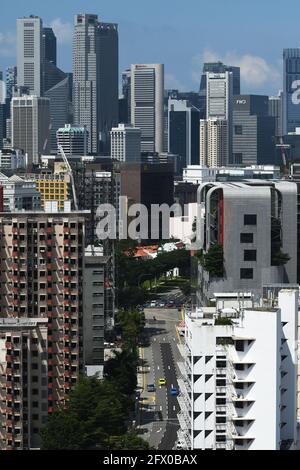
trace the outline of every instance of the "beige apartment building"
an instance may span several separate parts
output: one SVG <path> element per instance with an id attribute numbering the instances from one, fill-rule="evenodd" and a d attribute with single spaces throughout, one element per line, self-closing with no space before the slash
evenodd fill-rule
<path id="1" fill-rule="evenodd" d="M 0 250 L 1 262 L 0 285 L 0 318 L 17 321 L 25 318 L 34 322 L 45 321 L 47 325 L 47 333 L 45 337 L 37 330 L 34 334 L 44 341 L 39 347 L 38 360 L 43 361 L 37 369 L 38 382 L 47 379 L 47 398 L 43 388 L 38 387 L 37 402 L 44 407 L 43 412 L 24 413 L 21 425 L 36 435 L 43 421 L 60 404 L 64 403 L 71 389 L 84 369 L 83 358 L 83 297 L 82 293 L 83 275 L 85 219 L 89 212 L 67 212 L 50 213 L 36 212 L 12 213 L 0 213 Z M 9 380 L 13 363 L 11 359 L 14 355 L 14 342 L 7 339 L 10 334 L 4 321 L 2 329 L 6 346 L 1 349 L 3 362 L 0 377 L 6 384 L 2 389 L 2 399 L 12 405 L 0 418 L 0 428 L 2 427 L 2 442 L 5 447 L 29 449 L 38 444 L 38 439 L 32 438 L 13 444 L 20 429 L 10 425 L 6 427 L 6 422 L 16 408 L 11 398 L 17 389 L 13 381 Z M 30 346 L 27 359 L 15 370 L 29 370 L 36 355 Z M 27 374 L 28 400 L 23 393 L 21 409 L 25 410 L 24 401 L 29 405 L 29 397 L 34 399 L 30 374 Z M 26 329 L 22 335 L 29 336 Z"/>

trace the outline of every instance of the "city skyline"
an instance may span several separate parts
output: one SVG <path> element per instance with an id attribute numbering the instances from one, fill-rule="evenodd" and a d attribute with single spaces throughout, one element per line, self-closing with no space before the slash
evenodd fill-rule
<path id="1" fill-rule="evenodd" d="M 72 40 L 75 14 L 82 12 L 94 13 L 99 15 L 100 20 L 119 24 L 120 46 L 120 61 L 119 76 L 123 70 L 133 63 L 164 63 L 166 71 L 166 88 L 177 88 L 181 90 L 199 90 L 203 62 L 221 60 L 227 64 L 241 66 L 241 79 L 242 93 L 277 94 L 278 89 L 282 88 L 282 50 L 286 47 L 297 47 L 300 43 L 296 33 L 297 28 L 292 26 L 298 15 L 289 15 L 294 4 L 297 11 L 297 3 L 292 0 L 288 9 L 282 0 L 277 1 L 276 9 L 271 9 L 256 0 L 252 2 L 252 8 L 247 14 L 246 25 L 244 7 L 235 0 L 230 0 L 225 4 L 218 0 L 212 5 L 202 2 L 190 1 L 190 8 L 185 10 L 179 9 L 179 1 L 172 2 L 172 10 L 167 3 L 162 5 L 156 0 L 147 6 L 133 0 L 130 10 L 120 2 L 113 4 L 105 0 L 99 5 L 94 1 L 75 0 L 65 8 L 61 8 L 63 2 L 55 0 L 49 5 L 33 0 L 24 3 L 19 0 L 12 5 L 4 5 L 4 14 L 0 19 L 0 69 L 4 70 L 7 66 L 16 64 L 16 49 L 15 45 L 16 18 L 33 14 L 40 16 L 44 21 L 45 25 L 53 27 L 58 39 L 58 65 L 68 73 L 72 68 Z M 255 20 L 256 34 L 250 34 L 251 25 Z M 265 21 L 266 15 L 272 23 L 272 30 Z M 289 28 L 283 28 L 288 15 Z"/>

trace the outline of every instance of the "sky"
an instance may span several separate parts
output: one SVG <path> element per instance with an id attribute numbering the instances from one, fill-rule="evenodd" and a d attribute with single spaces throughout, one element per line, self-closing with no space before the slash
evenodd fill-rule
<path id="1" fill-rule="evenodd" d="M 16 18 L 32 14 L 42 17 L 45 26 L 52 26 L 58 38 L 58 64 L 64 71 L 72 71 L 72 36 L 75 13 L 97 13 L 100 19 L 106 22 L 119 23 L 119 61 L 120 73 L 132 63 L 165 63 L 165 88 L 177 88 L 183 91 L 198 91 L 203 62 L 220 60 L 230 65 L 239 65 L 241 69 L 241 93 L 277 94 L 282 85 L 282 48 L 287 47 L 300 47 L 300 29 L 299 25 L 300 5 L 299 0 L 213 0 L 68 0 L 1 0 L 0 9 L 0 70 L 16 63 L 15 31 Z"/>

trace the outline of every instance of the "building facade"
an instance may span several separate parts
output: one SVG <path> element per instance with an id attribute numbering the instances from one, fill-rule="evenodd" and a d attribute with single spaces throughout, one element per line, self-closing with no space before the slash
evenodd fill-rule
<path id="1" fill-rule="evenodd" d="M 276 121 L 275 117 L 269 115 L 269 101 L 268 96 L 258 95 L 239 95 L 234 97 L 233 102 L 233 150 L 231 163 L 238 165 L 253 165 L 274 164 L 276 157 L 276 144 L 275 140 L 276 132 Z"/>
<path id="2" fill-rule="evenodd" d="M 130 125 L 120 124 L 117 128 L 112 128 L 111 135 L 111 158 L 120 161 L 124 162 L 129 161 L 133 161 L 138 162 L 141 158 L 141 130 Z"/>
<path id="3" fill-rule="evenodd" d="M 179 417 L 181 425 L 181 435 L 185 438 L 186 446 L 191 449 L 214 450 L 272 450 L 295 449 L 297 440 L 297 354 L 294 346 L 298 338 L 297 326 L 298 318 L 298 289 L 287 288 L 279 291 L 278 298 L 262 305 L 257 305 L 243 297 L 237 298 L 234 305 L 227 299 L 225 308 L 217 303 L 213 308 L 203 308 L 185 315 L 186 333 L 186 350 L 184 372 L 184 380 L 180 380 L 181 393 L 179 400 L 181 411 Z"/>
<path id="4" fill-rule="evenodd" d="M 74 126 L 69 124 L 65 124 L 65 126 L 58 129 L 56 133 L 57 147 L 61 146 L 62 147 L 67 158 L 70 158 L 78 156 L 82 157 L 87 155 L 88 149 L 88 132 L 86 126 Z M 58 152 L 60 155 L 60 149 L 58 148 Z"/>
<path id="5" fill-rule="evenodd" d="M 109 134 L 112 128 L 118 124 L 118 30 L 116 24 L 98 22 L 98 15 L 80 14 L 75 17 L 75 29 L 73 45 L 73 92 L 74 124 L 87 127 L 89 135 L 88 151 L 94 153 L 100 152 L 108 154 L 110 149 L 109 140 Z"/>
<path id="6" fill-rule="evenodd" d="M 47 98 L 41 98 L 34 96 L 25 95 L 20 97 L 14 97 L 11 102 L 12 136 L 12 147 L 15 148 L 22 149 L 28 156 L 28 164 L 30 168 L 34 164 L 38 164 L 42 153 L 47 153 L 49 149 L 50 133 L 50 100 Z"/>
<path id="7" fill-rule="evenodd" d="M 299 93 L 297 91 L 299 87 L 298 82 L 300 79 L 300 48 L 283 49 L 283 134 L 285 135 L 295 131 L 296 127 L 300 127 L 300 107 L 298 101 L 298 97 Z"/>
<path id="8" fill-rule="evenodd" d="M 244 182 L 224 183 L 205 183 L 199 187 L 198 192 L 199 213 L 198 218 L 199 224 L 197 228 L 198 232 L 199 247 L 204 257 L 199 264 L 198 292 L 200 305 L 206 305 L 215 292 L 251 292 L 258 297 L 263 284 L 275 284 L 296 283 L 297 277 L 297 187 L 295 183 L 287 181 L 277 181 L 249 180 Z M 215 247 L 219 247 L 218 255 L 213 255 Z M 208 268 L 205 260 L 210 264 Z"/>
<path id="9" fill-rule="evenodd" d="M 181 157 L 182 168 L 188 165 L 199 164 L 200 134 L 200 113 L 198 109 L 193 106 L 186 100 L 182 100 L 168 99 L 168 152 L 182 156 Z"/>
<path id="10" fill-rule="evenodd" d="M 38 97 L 42 96 L 43 91 L 42 86 L 43 51 L 43 43 L 42 36 L 43 24 L 41 18 L 34 16 L 29 16 L 31 17 L 17 19 L 17 83 L 19 87 L 28 87 L 29 93 Z"/>
<path id="11" fill-rule="evenodd" d="M 163 64 L 135 64 L 131 66 L 131 122 L 133 126 L 141 129 L 141 148 L 142 152 L 163 152 L 164 148 L 163 144 L 164 128 L 164 111 L 163 107 L 164 97 L 164 68 Z"/>
<path id="12" fill-rule="evenodd" d="M 35 345 L 35 352 L 31 351 L 26 360 L 19 368 L 12 363 L 19 359 L 6 359 L 5 370 L 15 376 L 18 369 L 28 384 L 28 397 L 20 395 L 19 411 L 29 408 L 28 421 L 23 416 L 24 424 L 34 434 L 39 431 L 39 423 L 44 421 L 59 405 L 63 405 L 70 391 L 84 370 L 83 345 L 83 307 L 82 290 L 83 286 L 84 232 L 86 213 L 81 212 L 63 213 L 26 212 L 19 213 L 0 213 L 1 253 L 3 267 L 0 278 L 0 299 L 1 317 L 14 320 L 30 318 L 31 327 L 42 318 L 45 323 L 46 335 L 44 343 Z M 18 407 L 7 391 L 6 400 L 11 404 L 5 419 L 12 420 L 12 415 L 18 414 Z M 6 431 L 6 444 L 15 449 L 14 441 L 10 436 L 16 434 L 11 423 Z M 6 344 L 6 351 L 0 354 L 14 356 L 14 351 L 17 347 Z M 33 374 L 30 369 L 34 370 L 42 378 L 33 383 L 29 380 Z M 37 440 L 23 442 L 23 448 L 27 449 L 32 445 L 38 445 Z M 12 379 L 8 389 L 17 390 Z M 41 366 L 33 367 L 34 362 L 42 361 Z M 39 413 L 45 402 L 47 406 Z M 39 335 L 39 343 L 44 338 Z M 6 333 L 6 342 L 10 334 Z M 15 343 L 12 337 L 9 343 Z M 39 382 L 44 377 L 47 381 Z M 35 404 L 29 401 L 30 396 Z"/>
<path id="13" fill-rule="evenodd" d="M 215 119 L 212 118 L 204 120 L 200 120 L 200 166 L 215 167 L 225 166 L 230 162 L 228 161 L 229 155 L 229 141 L 228 120 Z"/>

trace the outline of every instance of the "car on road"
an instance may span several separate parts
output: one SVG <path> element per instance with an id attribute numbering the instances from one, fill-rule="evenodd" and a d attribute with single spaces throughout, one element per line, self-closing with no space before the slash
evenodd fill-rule
<path id="1" fill-rule="evenodd" d="M 173 396 L 177 396 L 178 394 L 179 393 L 177 388 L 176 387 L 172 387 L 170 390 L 170 395 Z"/>
<path id="2" fill-rule="evenodd" d="M 157 306 L 157 302 L 155 301 L 151 301 L 150 306 L 150 308 L 155 308 Z"/>
<path id="3" fill-rule="evenodd" d="M 166 385 L 166 379 L 164 378 L 159 378 L 158 380 L 158 384 L 161 385 L 159 386 Z"/>
<path id="4" fill-rule="evenodd" d="M 158 305 L 159 308 L 164 308 L 165 307 L 165 303 L 164 302 L 160 302 Z"/>
<path id="5" fill-rule="evenodd" d="M 151 393 L 151 392 L 155 392 L 156 388 L 155 390 L 155 385 L 153 384 L 148 384 L 147 387 L 147 391 Z"/>

